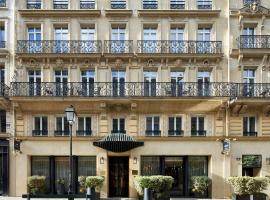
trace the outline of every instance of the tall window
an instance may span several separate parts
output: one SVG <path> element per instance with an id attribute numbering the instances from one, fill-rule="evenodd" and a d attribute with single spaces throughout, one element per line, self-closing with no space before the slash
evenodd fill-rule
<path id="1" fill-rule="evenodd" d="M 39 70 L 29 70 L 28 73 L 29 89 L 29 95 L 32 96 L 40 96 L 41 94 L 41 71 Z"/>
<path id="2" fill-rule="evenodd" d="M 95 40 L 95 28 L 93 27 L 81 27 L 81 40 L 86 41 L 91 41 Z"/>
<path id="3" fill-rule="evenodd" d="M 210 84 L 211 72 L 207 71 L 200 71 L 199 70 L 197 79 L 198 85 L 198 95 L 201 96 L 207 96 L 211 95 L 211 87 L 210 89 L 211 85 Z"/>
<path id="4" fill-rule="evenodd" d="M 173 9 L 185 9 L 185 0 L 170 0 L 170 8 Z"/>
<path id="5" fill-rule="evenodd" d="M 126 72 L 124 71 L 114 70 L 116 71 L 112 71 L 112 75 L 113 89 L 113 96 L 125 96 L 125 80 Z"/>
<path id="6" fill-rule="evenodd" d="M 191 117 L 191 135 L 194 136 L 206 136 L 205 123 L 205 119 L 206 118 L 197 116 L 195 117 Z"/>
<path id="7" fill-rule="evenodd" d="M 211 53 L 212 48 L 211 47 L 211 28 L 207 27 L 203 27 L 205 28 L 199 28 L 197 34 L 197 53 Z"/>
<path id="8" fill-rule="evenodd" d="M 68 0 L 53 0 L 54 9 L 68 9 Z"/>
<path id="9" fill-rule="evenodd" d="M 160 128 L 160 118 L 158 116 L 155 116 L 151 117 L 146 117 L 146 136 L 160 136 L 161 133 Z"/>
<path id="10" fill-rule="evenodd" d="M 184 29 L 180 27 L 172 27 L 170 30 L 170 52 L 173 53 L 184 53 L 185 51 L 185 47 L 184 47 L 185 45 L 183 39 L 184 41 Z"/>
<path id="11" fill-rule="evenodd" d="M 49 157 L 45 157 L 35 156 L 31 158 L 31 175 L 34 176 L 45 176 L 46 178 L 46 184 L 47 188 L 45 189 L 49 189 L 50 185 L 50 178 L 49 180 L 50 174 L 50 161 Z"/>
<path id="12" fill-rule="evenodd" d="M 33 126 L 32 135 L 35 136 L 47 136 L 48 134 L 48 117 L 44 116 L 37 116 L 33 118 Z"/>
<path id="13" fill-rule="evenodd" d="M 55 136 L 68 136 L 69 134 L 69 124 L 66 117 L 56 117 L 56 125 Z"/>
<path id="14" fill-rule="evenodd" d="M 212 0 L 197 0 L 197 8 L 200 9 L 212 9 Z"/>
<path id="15" fill-rule="evenodd" d="M 96 176 L 96 157 L 83 156 L 79 156 L 81 157 L 78 157 L 78 176 Z"/>
<path id="16" fill-rule="evenodd" d="M 183 86 L 184 82 L 183 84 L 184 78 L 184 72 L 178 71 L 173 71 L 170 73 L 171 85 L 171 95 L 174 96 L 182 96 L 183 94 L 183 90 L 184 84 Z"/>
<path id="17" fill-rule="evenodd" d="M 256 35 L 255 27 L 251 26 L 253 27 L 245 27 L 243 30 L 243 41 L 241 41 L 244 48 L 256 48 L 256 40 L 254 36 Z"/>
<path id="18" fill-rule="evenodd" d="M 255 94 L 255 86 L 256 78 L 255 80 L 256 70 L 254 69 L 244 69 L 243 74 L 243 81 L 244 85 L 243 86 L 243 96 L 254 96 Z"/>
<path id="19" fill-rule="evenodd" d="M 95 9 L 95 0 L 80 0 L 80 9 Z"/>
<path id="20" fill-rule="evenodd" d="M 168 133 L 169 136 L 179 136 L 183 135 L 182 124 L 182 117 L 169 117 L 169 121 L 168 122 L 169 126 Z"/>
<path id="21" fill-rule="evenodd" d="M 111 0 L 111 8 L 114 9 L 126 9 L 126 0 Z"/>
<path id="22" fill-rule="evenodd" d="M 5 48 L 6 47 L 5 36 L 5 27 L 1 25 L 0 26 L 0 48 Z"/>
<path id="23" fill-rule="evenodd" d="M 160 157 L 156 156 L 142 156 L 141 159 L 141 173 L 144 177 L 145 176 L 160 175 Z"/>
<path id="24" fill-rule="evenodd" d="M 144 71 L 144 96 L 156 96 L 156 90 L 157 88 L 156 89 L 157 84 L 156 86 L 157 78 L 157 72 L 153 71 Z"/>
<path id="25" fill-rule="evenodd" d="M 94 88 L 95 76 L 95 71 L 93 70 L 83 70 L 85 71 L 81 71 L 81 78 L 82 86 L 82 90 L 80 94 L 80 95 L 85 96 L 94 96 L 94 90 L 95 86 Z"/>
<path id="26" fill-rule="evenodd" d="M 1 96 L 5 96 L 7 91 L 6 92 L 5 83 L 5 70 L 4 66 L 1 66 L 0 64 L 0 94 Z"/>
<path id="27" fill-rule="evenodd" d="M 126 133 L 125 126 L 125 118 L 113 118 L 112 121 L 112 133 L 124 133 L 122 134 Z"/>
<path id="28" fill-rule="evenodd" d="M 115 26 L 112 26 L 111 35 L 111 52 L 114 53 L 122 53 L 129 52 L 129 45 L 125 45 L 126 33 L 126 29 L 125 25 L 119 25 Z"/>
<path id="29" fill-rule="evenodd" d="M 1 133 L 6 133 L 6 111 L 4 110 L 0 110 L 0 129 Z"/>
<path id="30" fill-rule="evenodd" d="M 54 52 L 57 53 L 65 53 L 69 52 L 70 48 L 69 46 L 68 35 L 68 28 L 66 27 L 56 27 L 55 30 L 55 44 L 54 49 L 55 47 Z"/>
<path id="31" fill-rule="evenodd" d="M 64 185 L 65 187 L 65 191 L 68 191 L 69 175 L 70 170 L 69 163 L 69 158 L 67 157 L 56 157 L 55 160 L 55 185 L 57 185 L 57 180 L 63 179 L 65 183 Z"/>
<path id="32" fill-rule="evenodd" d="M 143 9 L 157 9 L 158 7 L 158 0 L 143 0 Z"/>
<path id="33" fill-rule="evenodd" d="M 42 51 L 41 40 L 41 28 L 39 27 L 29 27 L 28 30 L 28 49 L 29 53 L 38 53 Z"/>
<path id="34" fill-rule="evenodd" d="M 41 9 L 41 0 L 27 0 L 27 9 Z"/>
<path id="35" fill-rule="evenodd" d="M 243 120 L 243 135 L 246 136 L 257 136 L 256 127 L 256 117 L 252 116 L 248 116 L 250 117 L 244 117 Z"/>
<path id="36" fill-rule="evenodd" d="M 81 45 L 80 50 L 81 48 L 81 53 L 92 53 L 97 52 L 97 47 L 95 39 L 96 30 L 95 32 L 95 27 L 94 25 L 92 26 L 82 26 L 81 29 Z"/>
<path id="37" fill-rule="evenodd" d="M 160 47 L 158 47 L 157 36 L 157 28 L 153 27 L 145 27 L 143 31 L 143 40 L 142 49 L 144 53 L 155 53 L 160 52 Z"/>
<path id="38" fill-rule="evenodd" d="M 91 117 L 78 117 L 78 123 L 77 136 L 90 136 L 92 134 L 91 125 Z"/>
<path id="39" fill-rule="evenodd" d="M 56 90 L 56 95 L 59 96 L 66 96 L 68 93 L 68 70 L 56 70 L 55 73 Z"/>

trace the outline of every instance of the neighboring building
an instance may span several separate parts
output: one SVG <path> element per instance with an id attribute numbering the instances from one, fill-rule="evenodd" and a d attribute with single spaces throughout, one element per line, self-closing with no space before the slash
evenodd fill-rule
<path id="1" fill-rule="evenodd" d="M 69 129 L 64 113 L 65 108 L 72 104 L 76 108 L 78 117 L 73 127 L 74 181 L 79 176 L 100 175 L 105 177 L 105 183 L 101 193 L 102 197 L 136 197 L 133 181 L 135 175 L 169 175 L 174 177 L 173 195 L 183 197 L 193 197 L 189 182 L 192 176 L 209 176 L 212 180 L 212 186 L 207 195 L 216 198 L 228 197 L 231 192 L 226 180 L 230 176 L 270 176 L 270 116 L 270 86 L 269 61 L 270 37 L 265 35 L 270 31 L 270 1 L 240 0 L 100 0 L 18 0 L 14 6 L 14 26 L 5 25 L 5 39 L 9 37 L 10 52 L 5 50 L 7 56 L 0 61 L 9 72 L 5 82 L 10 88 L 6 99 L 3 94 L 0 106 L 9 113 L 5 118 L 10 128 L 11 140 L 20 145 L 21 152 L 10 150 L 9 196 L 19 196 L 27 191 L 27 177 L 34 175 L 46 175 L 49 192 L 54 193 L 57 179 L 63 178 L 68 182 L 69 160 Z M 73 187 L 78 192 L 78 183 L 75 181 Z M 12 31 L 15 27 L 15 34 L 8 34 L 6 30 Z M 248 164 L 246 160 L 255 161 Z"/>

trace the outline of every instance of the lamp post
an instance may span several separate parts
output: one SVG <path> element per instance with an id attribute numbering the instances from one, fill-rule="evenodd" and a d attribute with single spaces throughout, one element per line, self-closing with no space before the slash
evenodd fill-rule
<path id="1" fill-rule="evenodd" d="M 69 124 L 69 136 L 70 148 L 69 163 L 70 167 L 69 176 L 69 187 L 68 194 L 72 194 L 73 192 L 72 183 L 73 185 L 73 164 L 72 159 L 73 161 L 72 154 L 72 125 L 74 124 L 76 116 L 76 112 L 74 107 L 72 105 L 65 109 L 65 111 L 66 117 Z"/>

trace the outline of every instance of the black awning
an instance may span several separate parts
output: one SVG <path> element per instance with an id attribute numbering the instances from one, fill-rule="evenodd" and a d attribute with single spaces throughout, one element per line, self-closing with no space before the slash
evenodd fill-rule
<path id="1" fill-rule="evenodd" d="M 144 142 L 140 142 L 135 140 L 135 139 L 130 136 L 126 134 L 121 134 L 110 134 L 104 138 L 100 140 L 93 143 L 95 147 L 96 146 L 112 152 L 125 152 L 130 150 L 144 145 Z"/>

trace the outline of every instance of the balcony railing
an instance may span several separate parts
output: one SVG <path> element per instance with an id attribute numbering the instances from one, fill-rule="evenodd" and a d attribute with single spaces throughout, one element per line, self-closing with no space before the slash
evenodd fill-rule
<path id="1" fill-rule="evenodd" d="M 0 83 L 0 97 L 8 97 L 9 96 L 9 92 L 10 88 L 6 85 L 4 84 L 6 83 Z"/>
<path id="2" fill-rule="evenodd" d="M 6 48 L 6 42 L 4 41 L 0 41 L 0 48 Z"/>
<path id="3" fill-rule="evenodd" d="M 161 136 L 161 131 L 159 130 L 146 130 L 145 133 L 146 136 Z"/>
<path id="4" fill-rule="evenodd" d="M 69 136 L 69 130 L 55 130 L 54 132 L 55 136 Z"/>
<path id="5" fill-rule="evenodd" d="M 200 9 L 212 9 L 212 0 L 197 0 L 197 8 Z"/>
<path id="6" fill-rule="evenodd" d="M 104 53 L 110 53 L 114 54 L 125 53 L 133 53 L 133 41 L 131 40 L 107 40 L 105 41 L 104 42 Z"/>
<path id="7" fill-rule="evenodd" d="M 32 136 L 48 136 L 48 130 L 32 130 Z"/>
<path id="8" fill-rule="evenodd" d="M 243 137 L 244 136 L 257 137 L 257 132 L 250 132 L 244 131 L 243 133 Z"/>
<path id="9" fill-rule="evenodd" d="M 80 9 L 95 9 L 95 0 L 80 0 Z"/>
<path id="10" fill-rule="evenodd" d="M 158 9 L 158 1 L 156 0 L 143 0 L 143 9 Z"/>
<path id="11" fill-rule="evenodd" d="M 0 7 L 6 7 L 7 6 L 6 1 L 7 0 L 0 0 Z"/>
<path id="12" fill-rule="evenodd" d="M 148 53 L 153 54 L 157 53 L 178 54 L 221 54 L 222 52 L 222 42 L 220 41 L 181 41 L 155 40 L 139 40 L 137 45 L 138 47 L 137 52 L 140 53 Z"/>
<path id="13" fill-rule="evenodd" d="M 270 35 L 241 35 L 238 40 L 239 40 L 239 48 L 242 49 L 266 49 L 270 48 Z"/>
<path id="14" fill-rule="evenodd" d="M 207 131 L 205 130 L 191 130 L 191 136 L 206 136 Z"/>
<path id="15" fill-rule="evenodd" d="M 27 3 L 27 9 L 41 9 L 41 3 Z"/>
<path id="16" fill-rule="evenodd" d="M 92 134 L 92 130 L 77 130 L 76 133 L 77 136 L 91 136 Z"/>
<path id="17" fill-rule="evenodd" d="M 126 9 L 126 0 L 111 0 L 111 9 Z"/>
<path id="18" fill-rule="evenodd" d="M 126 134 L 126 130 L 112 130 L 111 133 L 114 134 Z"/>
<path id="19" fill-rule="evenodd" d="M 77 53 L 80 54 L 102 53 L 102 42 L 98 40 L 96 41 L 73 40 L 68 41 L 66 39 L 65 41 L 51 40 L 34 41 L 26 40 L 20 40 L 18 41 L 17 42 L 17 53 L 38 54 L 46 53 L 67 54 Z"/>
<path id="20" fill-rule="evenodd" d="M 170 0 L 170 8 L 173 9 L 185 9 L 185 0 Z"/>
<path id="21" fill-rule="evenodd" d="M 53 5 L 54 9 L 68 9 L 68 4 L 55 4 Z"/>
<path id="22" fill-rule="evenodd" d="M 243 0 L 243 5 L 245 6 L 249 5 L 253 3 L 258 3 L 256 4 L 261 5 L 261 0 Z"/>
<path id="23" fill-rule="evenodd" d="M 184 135 L 184 131 L 182 130 L 168 130 L 168 136 L 183 136 Z"/>

